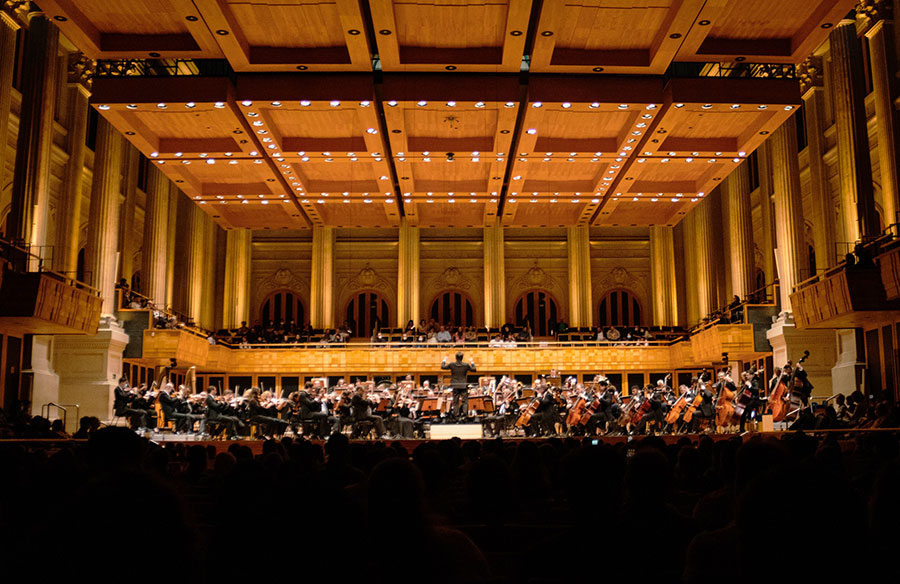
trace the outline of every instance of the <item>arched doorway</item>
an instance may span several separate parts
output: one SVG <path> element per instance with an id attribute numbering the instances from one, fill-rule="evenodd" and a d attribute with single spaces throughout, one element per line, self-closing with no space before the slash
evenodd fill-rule
<path id="1" fill-rule="evenodd" d="M 550 293 L 542 290 L 532 290 L 524 293 L 515 303 L 514 307 L 516 324 L 523 325 L 528 321 L 531 325 L 533 336 L 549 336 L 557 327 L 559 312 L 557 303 Z"/>
<path id="2" fill-rule="evenodd" d="M 260 314 L 263 327 L 270 321 L 278 322 L 283 320 L 287 325 L 293 320 L 297 326 L 303 326 L 306 322 L 305 308 L 302 299 L 296 294 L 289 290 L 278 290 L 271 293 L 263 302 Z"/>
<path id="3" fill-rule="evenodd" d="M 430 311 L 430 317 L 439 323 L 444 324 L 452 323 L 456 326 L 460 326 L 467 327 L 474 324 L 474 310 L 472 302 L 467 295 L 459 291 L 448 291 L 440 294 L 432 301 Z"/>
<path id="4" fill-rule="evenodd" d="M 598 303 L 598 317 L 597 322 L 600 327 L 615 326 L 635 327 L 641 325 L 641 319 L 642 315 L 640 303 L 631 291 L 624 289 L 617 289 L 607 293 Z"/>
<path id="5" fill-rule="evenodd" d="M 371 291 L 357 292 L 350 300 L 345 313 L 347 322 L 349 323 L 354 337 L 370 337 L 375 327 L 386 328 L 391 326 L 388 302 L 379 293 Z"/>

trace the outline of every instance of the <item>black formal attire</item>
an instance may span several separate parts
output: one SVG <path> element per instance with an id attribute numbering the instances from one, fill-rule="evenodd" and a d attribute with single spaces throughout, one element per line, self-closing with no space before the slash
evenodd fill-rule
<path id="1" fill-rule="evenodd" d="M 759 397 L 759 379 L 754 375 L 749 381 L 744 383 L 743 388 L 749 390 L 751 397 L 740 418 L 739 427 L 739 432 L 744 432 L 746 421 L 752 417 L 752 413 L 757 412 L 761 404 Z M 772 389 L 777 385 L 779 379 L 773 379 Z"/>
<path id="2" fill-rule="evenodd" d="M 192 429 L 193 423 L 193 419 L 190 414 L 183 411 L 182 406 L 177 399 L 173 397 L 166 391 L 161 391 L 158 397 L 163 414 L 164 422 L 170 421 L 174 422 L 176 432 L 186 432 Z"/>
<path id="3" fill-rule="evenodd" d="M 303 391 L 299 395 L 298 403 L 299 409 L 299 416 L 301 420 L 312 420 L 317 426 L 317 432 L 320 438 L 328 435 L 329 424 L 331 427 L 331 432 L 340 432 L 340 419 L 327 413 L 322 411 L 322 404 L 309 396 L 307 392 Z"/>
<path id="4" fill-rule="evenodd" d="M 227 405 L 219 402 L 211 395 L 207 395 L 205 402 L 206 404 L 206 427 L 208 427 L 210 422 L 226 426 L 229 436 L 234 436 L 238 434 L 237 428 L 246 426 L 237 416 L 229 415 Z"/>
<path id="5" fill-rule="evenodd" d="M 708 385 L 704 385 L 699 389 L 701 397 L 701 402 L 694 414 L 691 421 L 691 432 L 698 432 L 699 426 L 703 419 L 709 420 L 713 420 L 715 415 L 714 393 Z"/>
<path id="6" fill-rule="evenodd" d="M 265 435 L 282 434 L 286 428 L 291 424 L 287 421 L 276 417 L 270 414 L 275 412 L 273 408 L 263 408 L 256 398 L 252 398 L 247 401 L 248 409 L 250 417 L 250 423 L 258 425 Z"/>
<path id="7" fill-rule="evenodd" d="M 384 423 L 381 417 L 372 414 L 372 403 L 359 395 L 354 395 L 351 401 L 354 422 L 359 422 L 363 421 L 370 422 L 374 425 L 379 437 L 386 434 Z"/>
<path id="8" fill-rule="evenodd" d="M 401 406 L 397 411 L 397 416 L 391 419 L 388 423 L 392 429 L 392 434 L 404 438 L 414 438 L 417 422 L 411 418 L 411 413 L 409 408 L 405 406 Z"/>
<path id="9" fill-rule="evenodd" d="M 467 373 L 476 371 L 475 366 L 470 363 L 465 363 L 461 360 L 457 360 L 449 363 L 443 362 L 440 368 L 451 371 L 451 385 L 453 393 L 451 409 L 451 415 L 454 417 L 460 417 L 460 406 L 464 407 L 467 414 L 467 388 L 468 386 Z"/>
<path id="10" fill-rule="evenodd" d="M 129 421 L 132 429 L 138 428 L 147 428 L 150 416 L 150 412 L 144 409 L 140 409 L 134 406 L 135 396 L 118 385 L 114 390 L 114 412 L 116 416 L 126 417 Z"/>
<path id="11" fill-rule="evenodd" d="M 555 433 L 555 423 L 559 419 L 556 401 L 548 389 L 539 399 L 539 403 L 535 412 L 532 417 L 530 427 L 533 434 L 538 435 Z"/>
<path id="12" fill-rule="evenodd" d="M 639 424 L 640 427 L 646 427 L 646 425 L 654 422 L 660 427 L 665 421 L 663 406 L 661 397 L 658 393 L 654 393 L 648 398 L 643 399 L 649 399 L 649 410 L 644 413 Z"/>
<path id="13" fill-rule="evenodd" d="M 514 400 L 510 400 L 509 404 L 504 403 L 497 409 L 493 415 L 485 416 L 482 419 L 482 426 L 488 430 L 489 435 L 494 436 L 498 436 L 502 430 L 506 428 L 507 420 L 518 407 Z"/>

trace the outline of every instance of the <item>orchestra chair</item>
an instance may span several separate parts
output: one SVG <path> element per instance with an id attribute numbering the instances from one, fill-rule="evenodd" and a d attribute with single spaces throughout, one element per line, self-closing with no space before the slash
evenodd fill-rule
<path id="1" fill-rule="evenodd" d="M 207 418 L 205 426 L 206 431 L 213 440 L 220 439 L 224 440 L 226 431 L 228 426 L 226 422 L 219 420 L 211 420 Z"/>
<path id="2" fill-rule="evenodd" d="M 350 438 L 355 439 L 368 438 L 375 430 L 375 426 L 373 422 L 368 420 L 355 420 L 352 425 L 351 434 Z"/>
<path id="3" fill-rule="evenodd" d="M 304 437 L 320 439 L 324 438 L 318 434 L 319 421 L 308 417 L 307 419 L 299 419 L 301 432 Z"/>

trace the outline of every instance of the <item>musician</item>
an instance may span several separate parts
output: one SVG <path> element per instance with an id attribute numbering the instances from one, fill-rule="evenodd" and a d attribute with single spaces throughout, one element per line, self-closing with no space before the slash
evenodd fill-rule
<path id="1" fill-rule="evenodd" d="M 649 401 L 649 409 L 644 413 L 639 422 L 638 428 L 650 432 L 652 427 L 656 430 L 660 430 L 665 422 L 665 415 L 662 402 L 661 393 L 657 391 L 651 386 L 647 386 L 643 391 L 643 395 L 642 406 L 645 401 Z M 631 391 L 633 395 L 638 395 L 641 389 L 637 386 L 632 386 Z"/>
<path id="2" fill-rule="evenodd" d="M 375 406 L 365 398 L 363 387 L 358 387 L 351 401 L 354 422 L 367 421 L 373 424 L 379 437 L 386 437 L 386 430 L 382 418 L 371 414 Z"/>
<path id="3" fill-rule="evenodd" d="M 741 373 L 742 381 L 742 387 L 748 391 L 750 395 L 750 400 L 747 404 L 740 418 L 739 427 L 739 432 L 744 433 L 746 421 L 755 417 L 761 404 L 759 397 L 759 382 L 758 377 L 755 372 L 748 370 Z M 776 381 L 772 388 L 776 387 L 778 382 Z"/>
<path id="4" fill-rule="evenodd" d="M 532 417 L 531 422 L 529 427 L 532 435 L 539 436 L 544 435 L 555 434 L 555 424 L 560 421 L 556 400 L 549 386 L 544 381 L 539 381 L 534 388 L 537 394 L 538 404 L 537 409 Z"/>
<path id="5" fill-rule="evenodd" d="M 212 422 L 225 425 L 228 431 L 227 435 L 232 438 L 238 434 L 237 428 L 247 426 L 238 417 L 229 414 L 229 406 L 222 400 L 217 399 L 217 388 L 214 386 L 209 386 L 205 400 L 206 408 L 206 427 Z"/>
<path id="6" fill-rule="evenodd" d="M 298 415 L 300 420 L 312 420 L 317 426 L 317 433 L 319 437 L 326 437 L 330 426 L 331 432 L 340 432 L 340 418 L 329 414 L 327 409 L 327 405 L 322 402 L 311 397 L 309 392 L 312 390 L 312 383 L 308 381 L 305 385 L 305 389 L 292 396 L 292 401 L 297 405 Z"/>
<path id="7" fill-rule="evenodd" d="M 119 380 L 118 384 L 114 389 L 114 412 L 116 416 L 126 417 L 129 421 L 131 428 L 140 432 L 148 427 L 148 421 L 151 415 L 151 411 L 134 407 L 134 402 L 136 397 L 136 393 L 129 391 L 129 384 L 127 378 L 123 376 Z"/>
<path id="8" fill-rule="evenodd" d="M 701 377 L 698 390 L 701 400 L 700 404 L 692 416 L 690 430 L 693 434 L 699 431 L 701 424 L 704 420 L 709 424 L 707 428 L 715 428 L 714 422 L 715 412 L 714 394 L 706 379 Z"/>
<path id="9" fill-rule="evenodd" d="M 276 413 L 274 407 L 264 407 L 260 401 L 260 393 L 258 388 L 254 387 L 247 390 L 244 394 L 249 414 L 249 420 L 251 424 L 257 425 L 265 436 L 271 436 L 283 434 L 285 429 L 290 425 L 288 421 L 275 417 Z"/>
<path id="10" fill-rule="evenodd" d="M 810 381 L 807 373 L 799 362 L 795 366 L 789 361 L 784 370 L 784 375 L 790 378 L 793 371 L 794 381 L 794 388 L 787 388 L 793 393 L 799 396 L 804 409 L 809 408 L 809 399 L 814 386 Z"/>
<path id="11" fill-rule="evenodd" d="M 174 395 L 174 385 L 171 383 L 166 383 L 159 395 L 159 400 L 165 422 L 174 421 L 176 433 L 185 433 L 191 430 L 193 426 L 193 421 L 192 414 L 183 412 L 184 407 Z"/>
<path id="12" fill-rule="evenodd" d="M 467 411 L 467 373 L 476 371 L 475 362 L 471 360 L 467 363 L 463 363 L 463 352 L 456 352 L 456 361 L 448 364 L 446 358 L 442 359 L 441 369 L 451 370 L 451 386 L 453 393 L 451 412 L 451 416 L 455 419 L 462 418 L 460 408 L 461 404 L 464 408 L 463 412 Z"/>
<path id="13" fill-rule="evenodd" d="M 518 411 L 518 404 L 515 400 L 516 395 L 515 391 L 507 387 L 510 382 L 505 376 L 494 393 L 494 401 L 496 408 L 493 414 L 482 417 L 482 422 L 483 428 L 487 430 L 488 435 L 493 438 L 499 436 L 503 430 L 507 428 L 510 418 L 517 417 Z"/>

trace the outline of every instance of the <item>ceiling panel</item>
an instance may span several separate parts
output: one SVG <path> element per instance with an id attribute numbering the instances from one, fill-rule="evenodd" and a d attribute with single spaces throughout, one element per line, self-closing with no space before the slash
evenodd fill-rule
<path id="1" fill-rule="evenodd" d="M 536 72 L 576 73 L 663 74 L 674 57 L 705 0 L 639 0 L 631 2 L 604 0 L 544 0 L 534 40 L 529 70 Z"/>
<path id="2" fill-rule="evenodd" d="M 111 7 L 110 2 L 103 0 L 42 0 L 40 4 L 43 11 L 52 18 L 60 29 L 82 52 L 94 59 L 197 58 L 221 58 L 222 54 L 211 31 L 207 27 L 192 0 L 121 0 Z"/>
<path id="3" fill-rule="evenodd" d="M 799 63 L 808 57 L 820 43 L 826 40 L 832 26 L 838 22 L 858 3 L 854 0 L 805 0 L 801 2 L 785 2 L 781 0 L 756 0 L 752 2 L 741 0 L 707 0 L 698 14 L 677 55 L 677 61 L 726 62 Z"/>
<path id="4" fill-rule="evenodd" d="M 239 72 L 260 71 L 372 71 L 371 57 L 359 2 L 355 0 L 280 0 L 276 2 L 249 2 L 245 0 L 193 0 L 210 29 L 215 31 L 215 38 L 234 69 Z"/>
<path id="5" fill-rule="evenodd" d="M 532 0 L 462 0 L 450 2 L 443 0 L 406 1 L 400 0 L 369 0 L 374 30 L 382 71 L 455 71 L 466 72 L 479 71 L 516 72 L 520 70 L 531 12 Z"/>

